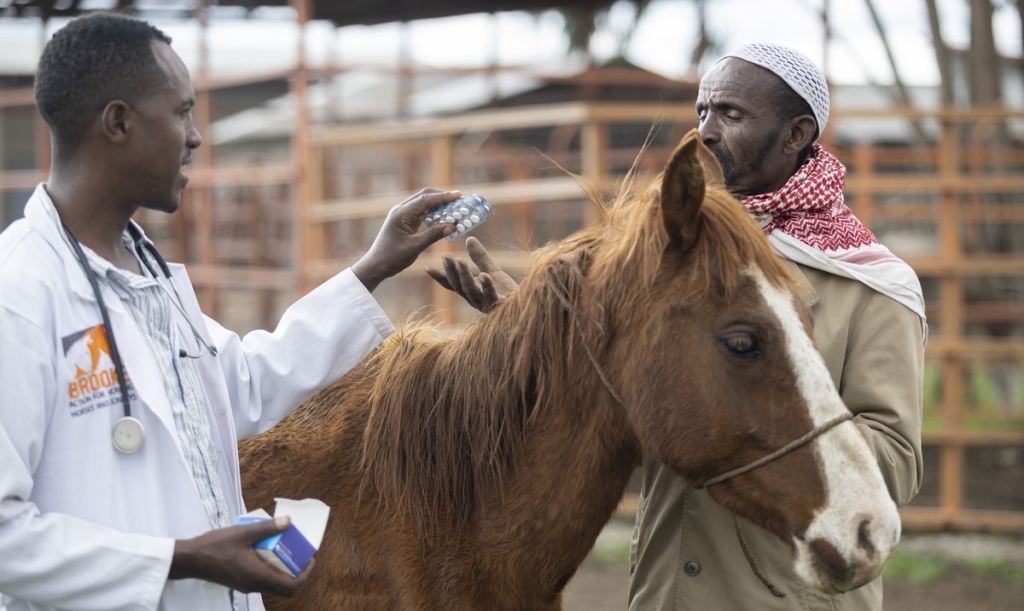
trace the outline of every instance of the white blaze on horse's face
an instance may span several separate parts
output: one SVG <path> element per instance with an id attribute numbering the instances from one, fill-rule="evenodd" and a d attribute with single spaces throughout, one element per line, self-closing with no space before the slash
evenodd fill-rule
<path id="1" fill-rule="evenodd" d="M 809 585 L 820 587 L 829 592 L 846 591 L 867 582 L 879 574 L 900 536 L 900 521 L 895 504 L 891 499 L 867 442 L 852 422 L 845 422 L 824 433 L 812 443 L 827 494 L 825 505 L 817 510 L 806 532 L 793 537 L 796 553 L 795 568 L 798 575 Z M 771 285 L 758 269 L 751 272 L 764 299 L 779 321 L 786 339 L 786 350 L 795 370 L 798 389 L 808 408 L 811 422 L 815 428 L 847 412 L 835 388 L 823 359 L 814 346 L 793 304 L 793 295 Z"/>

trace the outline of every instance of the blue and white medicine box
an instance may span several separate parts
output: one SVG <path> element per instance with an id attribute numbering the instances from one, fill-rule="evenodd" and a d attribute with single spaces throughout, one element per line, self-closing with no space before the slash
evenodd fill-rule
<path id="1" fill-rule="evenodd" d="M 257 542 L 254 547 L 259 555 L 274 567 L 293 576 L 298 576 L 305 568 L 320 546 L 326 526 L 330 508 L 321 501 L 314 499 L 295 500 L 276 498 L 275 517 L 288 515 L 291 520 L 289 527 L 283 532 Z M 241 525 L 271 519 L 270 515 L 261 508 L 238 517 L 234 523 Z"/>

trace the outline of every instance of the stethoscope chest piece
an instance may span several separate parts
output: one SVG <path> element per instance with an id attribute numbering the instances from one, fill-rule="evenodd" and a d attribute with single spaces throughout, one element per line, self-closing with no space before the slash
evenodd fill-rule
<path id="1" fill-rule="evenodd" d="M 116 449 L 121 452 L 130 454 L 135 452 L 142 446 L 145 436 L 145 429 L 141 421 L 133 417 L 126 416 L 119 419 L 113 428 L 112 437 L 113 444 Z"/>

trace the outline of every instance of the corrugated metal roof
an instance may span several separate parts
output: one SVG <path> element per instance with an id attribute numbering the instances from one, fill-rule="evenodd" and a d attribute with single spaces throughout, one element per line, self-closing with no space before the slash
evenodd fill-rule
<path id="1" fill-rule="evenodd" d="M 435 18 L 474 13 L 520 10 L 539 10 L 564 7 L 591 9 L 603 8 L 611 5 L 613 0 L 343 0 L 310 0 L 311 18 L 331 21 L 340 26 L 357 24 L 368 25 L 396 21 Z M 94 10 L 117 10 L 143 16 L 151 11 L 160 14 L 179 13 L 183 17 L 193 16 L 203 3 L 198 0 L 0 0 L 0 16 L 35 17 L 46 19 L 59 16 L 71 16 Z M 210 0 L 207 5 L 248 9 L 289 6 L 289 0 Z"/>

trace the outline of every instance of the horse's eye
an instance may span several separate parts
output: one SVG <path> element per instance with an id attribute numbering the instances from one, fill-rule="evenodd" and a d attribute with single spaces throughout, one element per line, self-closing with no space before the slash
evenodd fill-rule
<path id="1" fill-rule="evenodd" d="M 757 358 L 761 356 L 760 345 L 756 337 L 748 332 L 735 332 L 724 337 L 720 340 L 725 348 L 733 355 L 744 358 Z"/>

